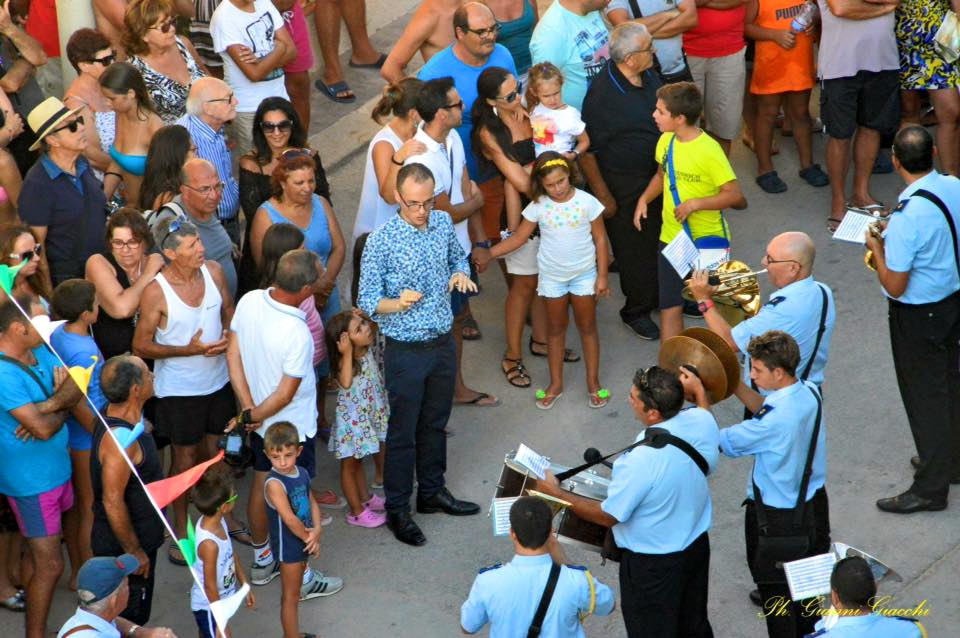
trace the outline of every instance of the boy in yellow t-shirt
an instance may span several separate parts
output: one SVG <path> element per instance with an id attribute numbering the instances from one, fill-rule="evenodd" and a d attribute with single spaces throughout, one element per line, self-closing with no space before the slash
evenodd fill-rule
<path id="1" fill-rule="evenodd" d="M 684 230 L 683 223 L 687 222 L 694 240 L 707 236 L 730 236 L 721 214 L 723 208 L 743 209 L 747 205 L 729 161 L 719 144 L 695 125 L 702 110 L 702 97 L 695 84 L 688 81 L 662 86 L 657 92 L 658 99 L 653 117 L 662 134 L 655 151 L 659 169 L 637 202 L 633 222 L 639 230 L 647 217 L 647 204 L 663 194 L 662 221 L 660 236 L 661 249 Z M 661 340 L 665 340 L 683 331 L 682 296 L 683 281 L 661 253 L 658 263 L 659 303 L 661 314 Z M 676 176 L 676 197 L 681 204 L 675 205 L 667 163 L 667 153 L 672 141 L 672 167 Z"/>

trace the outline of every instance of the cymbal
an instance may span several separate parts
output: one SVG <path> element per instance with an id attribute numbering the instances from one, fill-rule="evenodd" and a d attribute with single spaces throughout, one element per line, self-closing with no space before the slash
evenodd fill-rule
<path id="1" fill-rule="evenodd" d="M 680 334 L 696 339 L 708 347 L 719 359 L 726 373 L 727 387 L 724 396 L 726 398 L 732 395 L 740 383 L 741 369 L 737 356 L 726 341 L 722 337 L 706 328 L 698 327 L 692 327 L 685 330 Z"/>
<path id="2" fill-rule="evenodd" d="M 711 403 L 719 402 L 727 397 L 728 382 L 725 369 L 719 358 L 710 348 L 700 341 L 692 337 L 682 334 L 668 339 L 662 344 L 659 354 L 659 366 L 672 372 L 677 373 L 682 365 L 694 366 L 697 370 Z"/>

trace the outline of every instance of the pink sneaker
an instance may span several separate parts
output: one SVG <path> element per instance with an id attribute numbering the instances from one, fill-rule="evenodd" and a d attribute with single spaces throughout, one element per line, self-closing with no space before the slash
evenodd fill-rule
<path id="1" fill-rule="evenodd" d="M 375 528 L 386 524 L 386 517 L 385 513 L 373 511 L 369 509 L 365 509 L 360 515 L 355 516 L 351 514 L 346 514 L 346 522 L 351 525 L 369 528 Z"/>
<path id="2" fill-rule="evenodd" d="M 378 512 L 385 512 L 385 498 L 376 494 L 373 494 L 369 500 L 363 504 L 366 509 Z"/>

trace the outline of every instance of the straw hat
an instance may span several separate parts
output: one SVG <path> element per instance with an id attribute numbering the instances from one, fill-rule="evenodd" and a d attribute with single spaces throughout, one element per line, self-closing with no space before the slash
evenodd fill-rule
<path id="1" fill-rule="evenodd" d="M 48 135 L 64 121 L 79 112 L 83 107 L 71 110 L 60 100 L 54 97 L 49 97 L 34 108 L 27 117 L 28 124 L 37 136 L 37 141 L 30 146 L 29 150 L 36 150 L 40 145 L 43 139 Z"/>

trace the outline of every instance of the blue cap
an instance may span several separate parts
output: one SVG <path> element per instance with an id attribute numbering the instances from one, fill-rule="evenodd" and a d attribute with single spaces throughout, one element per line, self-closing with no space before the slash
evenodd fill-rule
<path id="1" fill-rule="evenodd" d="M 126 577 L 139 568 L 139 560 L 131 554 L 124 554 L 118 557 L 96 557 L 85 562 L 78 573 L 78 597 L 83 604 L 91 604 L 106 598 L 116 591 Z"/>

